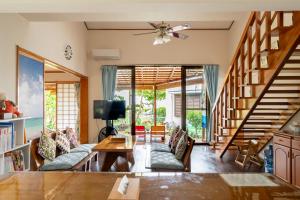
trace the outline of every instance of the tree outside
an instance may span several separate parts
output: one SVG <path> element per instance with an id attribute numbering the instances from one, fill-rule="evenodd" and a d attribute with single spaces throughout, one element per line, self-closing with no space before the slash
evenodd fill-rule
<path id="1" fill-rule="evenodd" d="M 45 93 L 45 114 L 46 112 L 45 118 L 46 128 L 53 130 L 57 129 L 56 128 L 56 93 L 52 91 L 46 90 Z"/>
<path id="2" fill-rule="evenodd" d="M 201 135 L 202 127 L 202 111 L 200 110 L 191 110 L 187 111 L 187 122 L 189 135 L 193 138 L 198 139 L 202 139 L 202 133 Z"/>
<path id="3" fill-rule="evenodd" d="M 154 90 L 137 90 L 136 95 L 137 95 L 136 110 L 136 125 L 140 125 L 145 126 L 146 129 L 150 129 L 154 124 Z M 159 123 L 163 123 L 165 121 L 166 113 L 166 108 L 164 107 L 160 107 L 158 108 L 157 109 L 157 119 Z M 164 100 L 166 97 L 166 91 L 164 90 L 157 90 L 156 93 L 156 99 L 157 101 Z"/>

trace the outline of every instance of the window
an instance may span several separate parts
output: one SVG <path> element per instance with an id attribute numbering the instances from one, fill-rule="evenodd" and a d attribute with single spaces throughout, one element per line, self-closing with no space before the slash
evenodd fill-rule
<path id="1" fill-rule="evenodd" d="M 187 102 L 186 109 L 189 110 L 200 110 L 201 108 L 201 97 L 200 93 L 189 93 L 191 94 L 186 94 L 186 104 Z M 180 117 L 181 115 L 181 94 L 175 94 L 175 111 L 174 113 L 176 117 Z"/>
<path id="2" fill-rule="evenodd" d="M 75 83 L 71 83 L 73 84 L 57 84 L 57 129 L 62 130 L 66 129 L 67 127 L 72 128 L 78 133 L 79 133 L 79 102 L 79 84 Z"/>

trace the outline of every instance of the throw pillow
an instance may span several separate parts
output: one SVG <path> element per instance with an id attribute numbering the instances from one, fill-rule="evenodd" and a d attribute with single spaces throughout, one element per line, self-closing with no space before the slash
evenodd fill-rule
<path id="1" fill-rule="evenodd" d="M 66 136 L 62 133 L 61 132 L 57 132 L 56 137 L 56 144 L 57 148 L 61 150 L 62 154 L 69 153 L 70 153 L 70 142 Z"/>
<path id="2" fill-rule="evenodd" d="M 74 130 L 75 129 L 70 128 L 66 128 L 65 132 L 66 136 L 68 139 L 70 143 L 70 148 L 72 149 L 78 147 L 79 147 L 79 143 L 78 140 L 77 135 Z"/>
<path id="3" fill-rule="evenodd" d="M 178 143 L 178 142 L 181 137 L 183 133 L 183 131 L 181 128 L 175 135 L 172 142 L 171 147 L 171 152 L 174 153 L 175 153 L 176 147 Z"/>
<path id="4" fill-rule="evenodd" d="M 180 126 L 178 126 L 172 130 L 172 133 L 169 140 L 169 147 L 171 147 L 172 142 L 176 133 L 180 130 Z"/>
<path id="5" fill-rule="evenodd" d="M 176 145 L 175 155 L 176 159 L 181 160 L 184 154 L 188 144 L 187 133 L 186 135 L 185 131 L 178 142 L 177 147 Z"/>
<path id="6" fill-rule="evenodd" d="M 47 159 L 52 161 L 55 158 L 56 154 L 56 142 L 50 137 L 47 134 L 43 133 L 42 134 L 39 141 L 38 152 L 44 159 Z"/>

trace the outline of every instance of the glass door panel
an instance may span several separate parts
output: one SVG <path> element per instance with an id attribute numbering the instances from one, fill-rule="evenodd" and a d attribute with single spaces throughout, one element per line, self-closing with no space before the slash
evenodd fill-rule
<path id="1" fill-rule="evenodd" d="M 198 143 L 205 142 L 206 116 L 206 90 L 203 78 L 203 71 L 200 67 L 198 68 L 186 68 L 186 127 L 190 136 L 198 142 Z"/>
<path id="2" fill-rule="evenodd" d="M 131 132 L 132 117 L 131 111 L 132 113 L 132 71 L 133 70 L 125 68 L 127 69 L 118 68 L 117 73 L 116 87 L 114 100 L 125 100 L 126 108 L 126 113 L 125 118 L 114 120 L 114 126 L 120 134 L 130 134 Z"/>

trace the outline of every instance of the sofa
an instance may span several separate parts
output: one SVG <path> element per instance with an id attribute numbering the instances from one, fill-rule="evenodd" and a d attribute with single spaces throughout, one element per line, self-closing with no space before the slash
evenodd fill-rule
<path id="1" fill-rule="evenodd" d="M 153 143 L 151 144 L 150 155 L 150 166 L 147 168 L 151 168 L 153 172 L 154 171 L 173 171 L 171 172 L 177 171 L 190 172 L 190 156 L 193 148 L 194 142 L 194 140 L 190 137 L 188 137 L 188 144 L 181 160 L 176 159 L 174 153 L 172 153 L 170 148 L 168 144 L 157 143 Z"/>
<path id="2" fill-rule="evenodd" d="M 32 140 L 30 149 L 31 151 L 32 164 L 31 165 L 31 170 L 35 171 L 39 170 L 40 171 L 90 171 L 90 167 L 92 159 L 95 159 L 96 162 L 98 158 L 98 156 L 97 152 L 92 152 L 92 148 L 97 144 L 80 144 L 79 147 L 74 148 L 70 150 L 70 153 L 59 155 L 52 161 L 46 161 L 38 152 L 38 147 L 40 138 L 35 138 L 37 139 Z M 55 134 L 51 134 L 51 138 L 55 139 Z"/>

